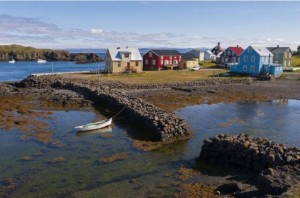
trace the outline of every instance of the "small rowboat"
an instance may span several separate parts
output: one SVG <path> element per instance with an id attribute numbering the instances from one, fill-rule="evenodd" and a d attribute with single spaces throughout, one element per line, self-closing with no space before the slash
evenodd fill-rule
<path id="1" fill-rule="evenodd" d="M 100 129 L 111 125 L 112 121 L 112 118 L 111 118 L 97 122 L 85 124 L 86 125 L 76 126 L 75 129 L 77 129 L 79 131 L 88 131 Z"/>

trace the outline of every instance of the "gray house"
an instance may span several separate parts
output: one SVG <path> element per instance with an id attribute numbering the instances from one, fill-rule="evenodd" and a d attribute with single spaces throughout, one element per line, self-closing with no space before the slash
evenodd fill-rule
<path id="1" fill-rule="evenodd" d="M 280 47 L 279 45 L 276 47 L 267 47 L 267 48 L 274 56 L 273 63 L 278 64 L 284 65 L 282 66 L 284 67 L 289 67 L 291 66 L 292 52 L 290 48 L 288 47 Z"/>
<path id="2" fill-rule="evenodd" d="M 193 49 L 185 53 L 187 54 L 191 54 L 195 55 L 198 59 L 199 61 L 203 61 L 204 59 L 204 51 L 200 51 L 199 49 Z"/>

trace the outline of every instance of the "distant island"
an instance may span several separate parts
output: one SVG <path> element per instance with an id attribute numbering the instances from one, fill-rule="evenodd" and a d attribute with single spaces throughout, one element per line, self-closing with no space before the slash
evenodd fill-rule
<path id="1" fill-rule="evenodd" d="M 0 62 L 7 61 L 14 59 L 16 61 L 36 61 L 39 59 L 43 59 L 49 61 L 74 61 L 77 63 L 86 63 L 99 62 L 104 61 L 95 53 L 69 53 L 68 51 L 64 50 L 41 49 L 19 45 L 0 45 Z"/>

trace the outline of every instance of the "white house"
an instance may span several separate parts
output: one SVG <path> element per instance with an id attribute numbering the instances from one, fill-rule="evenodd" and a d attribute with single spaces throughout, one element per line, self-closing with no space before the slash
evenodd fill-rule
<path id="1" fill-rule="evenodd" d="M 209 50 L 208 50 L 204 52 L 204 60 L 211 60 L 215 61 L 217 56 L 214 54 Z"/>

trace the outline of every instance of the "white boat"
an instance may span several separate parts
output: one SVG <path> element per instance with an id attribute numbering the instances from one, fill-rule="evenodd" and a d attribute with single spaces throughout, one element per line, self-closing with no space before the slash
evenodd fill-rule
<path id="1" fill-rule="evenodd" d="M 88 131 L 78 131 L 76 132 L 76 136 L 82 136 L 96 134 L 106 135 L 111 133 L 112 131 L 112 130 L 111 126 L 109 126 L 99 129 Z"/>
<path id="2" fill-rule="evenodd" d="M 15 63 L 15 60 L 13 59 L 8 62 L 10 63 Z"/>
<path id="3" fill-rule="evenodd" d="M 77 129 L 79 131 L 88 131 L 100 129 L 111 125 L 112 121 L 112 118 L 111 118 L 97 122 L 85 124 L 86 125 L 76 126 L 75 129 Z"/>
<path id="4" fill-rule="evenodd" d="M 46 63 L 47 61 L 42 59 L 38 59 L 37 63 Z"/>

